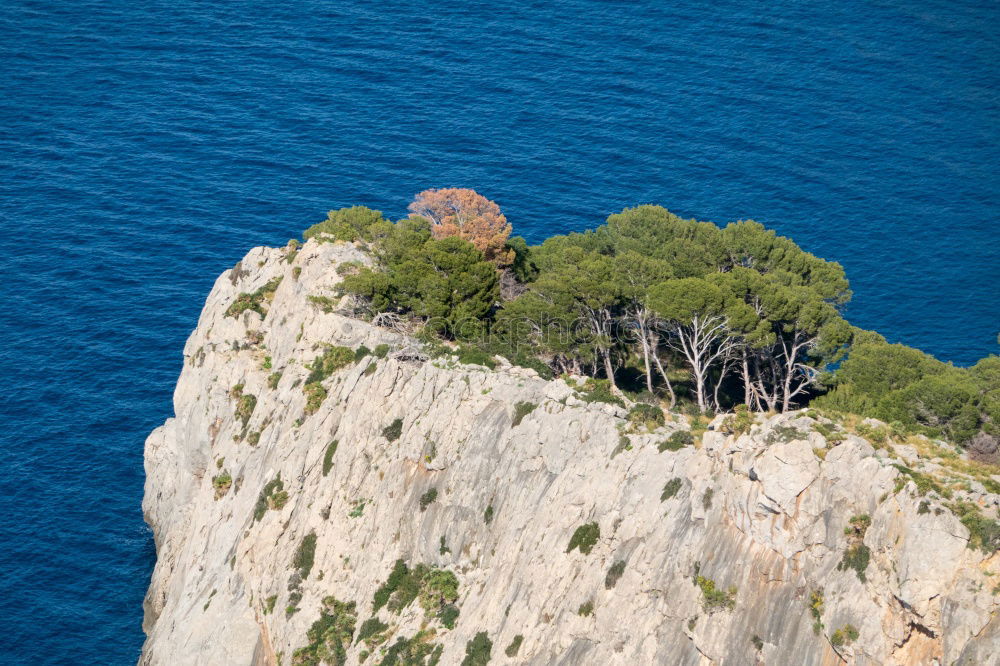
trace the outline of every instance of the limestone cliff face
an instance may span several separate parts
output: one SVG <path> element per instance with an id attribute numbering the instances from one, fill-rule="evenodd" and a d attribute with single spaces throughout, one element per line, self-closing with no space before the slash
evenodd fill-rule
<path id="1" fill-rule="evenodd" d="M 672 432 L 689 428 L 679 415 L 654 432 L 633 432 L 619 407 L 581 401 L 575 388 L 560 380 L 544 382 L 531 370 L 501 365 L 494 371 L 444 358 L 419 360 L 403 336 L 329 311 L 340 263 L 368 259 L 351 245 L 309 242 L 298 253 L 258 247 L 218 279 L 184 351 L 186 362 L 174 396 L 175 415 L 147 438 L 144 512 L 156 538 L 157 562 L 145 604 L 146 639 L 141 665 L 338 663 L 419 663 L 400 656 L 426 650 L 426 663 L 459 664 L 477 633 L 486 632 L 493 664 L 1000 664 L 999 558 L 968 548 L 969 532 L 933 495 L 923 496 L 892 464 L 897 456 L 852 435 L 834 447 L 817 433 L 808 412 L 763 418 L 744 435 L 706 431 L 699 446 L 659 450 Z M 358 636 L 397 560 L 455 574 L 458 598 L 431 592 L 408 604 L 398 590 L 378 612 L 374 635 Z M 321 381 L 327 397 L 307 408 L 307 366 L 330 345 L 375 348 L 385 343 L 390 353 L 351 361 Z M 567 550 L 578 528 L 592 522 L 597 541 Z M 848 549 L 863 546 L 871 558 L 854 568 L 840 566 Z M 336 634 L 332 622 L 306 635 L 323 611 L 354 632 Z M 241 295 L 258 292 L 241 314 L 230 309 Z M 447 600 L 459 609 L 457 618 L 446 622 L 439 610 Z M 853 530 L 850 519 L 870 515 L 868 529 Z"/>

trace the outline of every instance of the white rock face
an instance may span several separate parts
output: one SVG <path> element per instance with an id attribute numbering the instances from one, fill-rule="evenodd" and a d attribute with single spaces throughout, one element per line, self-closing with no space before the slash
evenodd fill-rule
<path id="1" fill-rule="evenodd" d="M 328 395 L 315 413 L 307 414 L 303 383 L 324 345 L 405 348 L 413 343 L 398 334 L 329 312 L 308 297 L 333 297 L 338 264 L 368 259 L 351 245 L 308 242 L 294 258 L 284 249 L 257 248 L 218 280 L 185 349 L 186 363 L 175 392 L 175 415 L 146 440 L 145 516 L 156 534 L 157 562 L 145 603 L 147 637 L 140 664 L 293 664 L 325 597 L 356 603 L 357 627 L 372 615 L 373 596 L 398 560 L 452 570 L 459 580 L 458 618 L 452 630 L 425 619 L 417 601 L 397 613 L 379 609 L 390 638 L 374 649 L 353 641 L 345 650 L 345 663 L 381 664 L 387 647 L 426 628 L 425 639 L 442 647 L 439 664 L 459 664 L 472 637 L 484 631 L 492 643 L 492 663 L 563 664 L 1000 664 L 999 558 L 967 548 L 969 531 L 933 497 L 923 511 L 913 482 L 896 491 L 894 460 L 853 435 L 819 459 L 823 442 L 803 413 L 772 416 L 737 438 L 709 430 L 701 447 L 658 452 L 657 444 L 683 426 L 679 417 L 655 433 L 631 434 L 621 408 L 580 401 L 567 383 L 541 381 L 533 371 L 501 364 L 495 371 L 442 359 L 426 361 L 365 357 L 323 380 Z M 863 542 L 872 554 L 864 578 L 838 565 L 851 542 L 843 528 L 858 513 L 872 516 Z M 225 313 L 240 294 L 253 292 L 281 275 L 273 300 L 235 317 Z M 736 588 L 732 607 L 708 611 L 695 571 L 721 589 Z M 280 476 L 288 502 L 254 517 L 264 486 Z M 589 554 L 567 549 L 576 528 L 595 521 L 601 533 Z M 314 564 L 304 581 L 296 571 L 295 554 L 309 533 L 316 536 Z M 850 623 L 860 632 L 855 642 L 834 648 L 828 637 Z M 808 598 L 822 588 L 821 633 L 814 633 Z M 243 426 L 236 387 L 257 400 Z M 616 562 L 625 562 L 617 584 L 607 585 L 607 573 Z M 517 403 L 538 405 L 513 426 Z M 400 418 L 400 436 L 392 442 L 383 431 Z M 504 653 L 516 635 L 524 637 L 515 657 Z M 323 459 L 332 441 L 338 442 L 326 474 Z M 661 500 L 665 486 L 675 478 L 676 494 Z M 422 508 L 420 498 L 433 488 L 438 494 Z M 589 601 L 592 615 L 578 612 Z"/>

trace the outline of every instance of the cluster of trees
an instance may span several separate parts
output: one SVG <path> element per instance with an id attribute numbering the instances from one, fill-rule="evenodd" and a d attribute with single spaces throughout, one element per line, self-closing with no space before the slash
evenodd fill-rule
<path id="1" fill-rule="evenodd" d="M 962 442 L 997 422 L 998 361 L 987 359 L 971 370 L 958 369 L 849 325 L 840 313 L 852 294 L 841 266 L 804 251 L 793 242 L 750 220 L 724 226 L 681 218 L 658 206 L 638 206 L 610 216 L 605 224 L 591 231 L 555 236 L 531 248 L 522 238 L 510 238 L 511 227 L 497 205 L 471 190 L 449 189 L 422 191 L 410 206 L 411 216 L 392 224 L 378 212 L 359 206 L 334 212 L 304 235 L 367 242 L 377 262 L 374 268 L 354 267 L 344 279 L 344 290 L 357 295 L 372 316 L 384 313 L 420 318 L 433 333 L 515 359 L 530 359 L 559 373 L 575 373 L 607 380 L 615 391 L 622 388 L 654 394 L 673 405 L 682 399 L 701 411 L 724 410 L 741 403 L 755 411 L 792 409 L 829 390 L 827 405 L 939 430 Z M 881 370 L 895 358 L 901 379 L 888 379 Z"/>
<path id="2" fill-rule="evenodd" d="M 973 454 L 989 460 L 995 460 L 1000 442 L 1000 356 L 988 356 L 969 368 L 959 368 L 940 361 L 918 350 L 899 344 L 889 344 L 880 334 L 864 331 L 855 335 L 848 356 L 826 380 L 831 390 L 814 401 L 814 405 L 873 417 L 930 433 L 967 446 Z"/>

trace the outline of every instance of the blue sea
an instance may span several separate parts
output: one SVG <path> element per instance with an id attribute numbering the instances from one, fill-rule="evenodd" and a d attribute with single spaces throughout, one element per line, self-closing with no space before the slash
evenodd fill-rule
<path id="1" fill-rule="evenodd" d="M 971 1 L 807 3 L 663 2 L 318 2 L 69 1 L 5 0 L 0 4 L 0 259 L 8 288 L 0 302 L 3 460 L 0 470 L 0 662 L 15 664 L 130 664 L 140 654 L 142 600 L 154 560 L 153 540 L 141 517 L 143 438 L 172 413 L 171 391 L 182 366 L 182 345 L 216 276 L 257 244 L 282 244 L 332 209 L 361 202 L 400 217 L 413 194 L 427 187 L 471 187 L 498 201 L 518 232 L 531 240 L 599 225 L 609 213 L 640 203 L 660 203 L 680 214 L 715 221 L 756 218 L 822 256 L 843 262 L 856 295 L 847 312 L 852 322 L 961 365 L 1000 350 L 1000 259 L 999 4 Z"/>

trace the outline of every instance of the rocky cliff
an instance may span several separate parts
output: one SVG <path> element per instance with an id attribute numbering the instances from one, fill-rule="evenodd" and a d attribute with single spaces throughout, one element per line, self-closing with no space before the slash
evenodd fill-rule
<path id="1" fill-rule="evenodd" d="M 998 500 L 977 477 L 946 465 L 955 453 L 934 442 L 873 445 L 847 427 L 807 411 L 757 419 L 740 430 L 720 417 L 702 433 L 677 414 L 650 430 L 615 405 L 586 401 L 572 381 L 544 381 L 528 368 L 463 365 L 453 357 L 426 358 L 406 336 L 336 313 L 338 265 L 368 259 L 352 245 L 309 242 L 301 250 L 257 248 L 218 279 L 185 350 L 185 364 L 174 395 L 175 415 L 147 438 L 144 512 L 155 534 L 157 562 L 145 603 L 146 640 L 140 664 L 482 664 L 620 664 L 987 664 L 1000 662 L 1000 557 L 984 551 L 950 506 L 963 500 L 990 517 Z"/>

